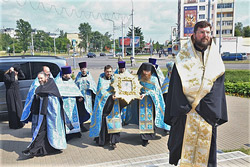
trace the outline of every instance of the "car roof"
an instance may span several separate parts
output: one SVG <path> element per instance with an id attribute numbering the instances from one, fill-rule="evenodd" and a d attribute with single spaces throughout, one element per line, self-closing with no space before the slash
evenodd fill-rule
<path id="1" fill-rule="evenodd" d="M 33 56 L 27 55 L 24 55 L 20 56 L 0 56 L 0 63 L 9 62 L 14 62 L 18 63 L 25 62 L 41 62 L 39 61 L 46 62 L 51 62 L 56 64 L 60 66 L 61 68 L 61 66 L 65 66 L 66 64 L 66 60 L 63 58 L 55 56 L 38 56 L 40 55 Z"/>

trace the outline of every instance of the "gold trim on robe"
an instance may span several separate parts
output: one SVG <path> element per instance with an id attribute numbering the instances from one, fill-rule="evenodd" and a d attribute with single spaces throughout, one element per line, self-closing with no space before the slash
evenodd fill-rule
<path id="1" fill-rule="evenodd" d="M 218 78 L 224 74 L 225 68 L 217 47 L 212 40 L 211 46 L 209 46 L 204 53 L 204 62 L 200 59 L 199 52 L 195 50 L 191 39 L 191 37 L 178 54 L 176 58 L 176 67 L 181 79 L 183 91 L 193 109 L 187 114 L 187 118 L 185 128 L 183 141 L 181 157 L 180 166 L 184 167 L 191 166 L 207 166 L 208 162 L 209 155 L 211 143 L 212 131 L 212 126 L 205 121 L 195 110 L 201 99 L 207 95 L 210 91 L 212 87 L 214 82 Z"/>

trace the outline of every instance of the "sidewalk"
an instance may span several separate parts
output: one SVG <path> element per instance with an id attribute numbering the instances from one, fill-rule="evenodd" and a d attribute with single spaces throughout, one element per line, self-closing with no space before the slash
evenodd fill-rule
<path id="1" fill-rule="evenodd" d="M 92 165 L 93 166 L 113 161 L 122 165 L 125 161 L 134 164 L 130 161 L 137 161 L 143 157 L 161 156 L 163 158 L 167 158 L 168 154 L 167 144 L 168 138 L 162 131 L 158 131 L 156 139 L 151 141 L 147 147 L 142 147 L 140 138 L 137 127 L 138 126 L 132 125 L 125 126 L 121 134 L 121 142 L 116 146 L 118 146 L 115 150 L 111 150 L 109 146 L 101 147 L 97 146 L 93 140 L 94 139 L 88 137 L 88 132 L 83 132 L 81 138 L 72 139 L 68 144 L 66 149 L 60 154 L 34 158 L 26 160 L 19 160 L 23 157 L 21 152 L 27 147 L 31 140 L 31 123 L 25 125 L 24 129 L 15 130 L 9 129 L 7 120 L 0 122 L 0 151 L 1 157 L 0 162 L 1 166 L 26 167 L 32 167 L 36 166 L 41 167 L 46 166 L 57 167 L 68 167 Z M 249 116 L 250 99 L 230 96 L 227 96 L 227 101 L 229 122 L 226 123 L 218 128 L 217 149 L 220 150 L 225 150 L 242 148 L 249 148 L 244 144 L 250 144 L 249 135 L 249 122 L 250 114 Z M 97 82 L 99 75 L 104 70 L 98 69 L 89 69 L 89 70 Z M 151 166 L 146 163 L 144 164 L 140 164 L 140 166 Z M 248 164 L 250 164 L 248 157 Z"/>

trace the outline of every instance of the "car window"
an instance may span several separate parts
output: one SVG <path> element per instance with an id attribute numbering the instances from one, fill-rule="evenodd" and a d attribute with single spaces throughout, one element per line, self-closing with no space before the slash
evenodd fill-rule
<path id="1" fill-rule="evenodd" d="M 7 62 L 3 63 L 0 63 L 0 82 L 3 82 L 4 74 L 11 66 L 12 68 L 14 64 L 18 64 L 13 62 L 6 63 Z M 31 76 L 29 68 L 29 63 L 27 62 L 25 63 L 18 63 L 21 67 L 21 69 L 23 72 L 25 76 L 25 79 L 23 80 L 28 80 L 32 77 Z"/>
<path id="2" fill-rule="evenodd" d="M 32 79 L 35 79 L 36 78 L 38 73 L 41 71 L 42 71 L 42 67 L 44 66 L 48 66 L 49 67 L 52 74 L 54 78 L 55 78 L 60 71 L 59 67 L 56 64 L 47 62 L 31 62 L 31 69 L 32 75 Z"/>

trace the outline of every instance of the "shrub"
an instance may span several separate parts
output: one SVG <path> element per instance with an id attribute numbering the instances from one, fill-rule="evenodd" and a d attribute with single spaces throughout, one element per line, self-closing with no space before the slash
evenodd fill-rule
<path id="1" fill-rule="evenodd" d="M 225 90 L 227 94 L 228 94 L 244 97 L 250 97 L 250 82 L 236 82 L 238 83 L 225 82 Z"/>

